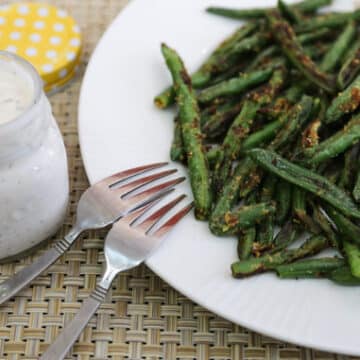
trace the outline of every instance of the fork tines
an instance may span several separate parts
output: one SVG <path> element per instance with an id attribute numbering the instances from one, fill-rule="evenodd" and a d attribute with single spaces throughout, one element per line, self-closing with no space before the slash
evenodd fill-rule
<path id="1" fill-rule="evenodd" d="M 173 179 L 152 187 L 125 199 L 130 206 L 134 206 L 134 209 L 138 208 L 138 206 L 142 206 L 148 203 L 153 201 L 163 194 L 163 193 L 172 188 L 176 185 L 182 182 L 187 178 L 184 177 L 178 177 L 180 178 Z"/>
<path id="2" fill-rule="evenodd" d="M 140 219 L 152 208 L 157 204 L 172 190 L 168 190 L 167 193 L 160 197 L 155 201 L 151 202 L 132 213 L 121 220 L 129 225 L 139 230 L 142 230 L 145 234 L 149 234 L 165 215 L 167 214 L 178 204 L 187 196 L 183 194 L 177 197 L 160 208 L 143 220 Z M 193 203 L 190 203 L 172 216 L 166 222 L 153 232 L 150 236 L 154 236 L 159 237 L 164 235 L 184 217 L 193 207 Z"/>
<path id="3" fill-rule="evenodd" d="M 133 177 L 158 168 L 168 165 L 168 163 L 166 162 L 162 162 L 158 163 L 155 163 L 126 170 L 123 171 L 115 174 L 99 182 L 107 184 L 109 186 L 114 186 Z"/>
<path id="4" fill-rule="evenodd" d="M 115 188 L 113 184 L 111 187 L 114 193 L 119 193 L 122 198 L 129 195 L 139 189 L 155 181 L 168 176 L 178 171 L 176 170 L 178 169 L 169 169 L 171 170 L 167 170 L 147 176 L 141 178 Z"/>

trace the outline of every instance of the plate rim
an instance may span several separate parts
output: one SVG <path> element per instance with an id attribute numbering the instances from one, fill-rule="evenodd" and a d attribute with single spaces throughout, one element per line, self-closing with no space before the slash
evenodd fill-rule
<path id="1" fill-rule="evenodd" d="M 340 346 L 320 345 L 311 340 L 304 341 L 282 334 L 278 334 L 274 329 L 270 331 L 245 320 L 240 322 L 229 314 L 223 313 L 223 311 L 215 308 L 211 305 L 207 304 L 206 300 L 198 298 L 196 295 L 190 293 L 186 289 L 175 283 L 165 274 L 158 272 L 156 267 L 152 263 L 150 259 L 144 262 L 150 269 L 153 272 L 169 285 L 195 303 L 203 307 L 213 313 L 233 323 L 255 332 L 281 341 L 299 346 L 331 353 L 335 353 L 339 355 L 360 356 L 360 348 L 356 350 L 352 348 Z M 93 184 L 89 176 L 89 170 L 90 166 L 86 154 L 83 136 L 82 127 L 84 123 L 82 120 L 83 97 L 84 89 L 87 85 L 89 70 L 92 67 L 100 48 L 105 41 L 107 34 L 111 32 L 115 24 L 133 7 L 133 5 L 141 0 L 133 0 L 123 7 L 110 23 L 98 41 L 91 55 L 82 80 L 78 105 L 78 116 L 77 121 L 80 152 L 85 171 L 90 183 Z"/>

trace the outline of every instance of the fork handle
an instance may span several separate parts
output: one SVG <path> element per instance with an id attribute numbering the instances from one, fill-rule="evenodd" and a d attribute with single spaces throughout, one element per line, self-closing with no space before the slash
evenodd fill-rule
<path id="1" fill-rule="evenodd" d="M 20 291 L 52 264 L 68 249 L 80 234 L 82 231 L 75 226 L 64 238 L 56 242 L 55 245 L 38 258 L 30 265 L 24 268 L 7 280 L 0 284 L 0 304 L 2 304 L 8 300 Z"/>
<path id="2" fill-rule="evenodd" d="M 108 289 L 98 284 L 97 287 L 83 303 L 80 309 L 71 321 L 68 323 L 60 334 L 39 359 L 40 360 L 59 360 L 64 359 L 66 355 L 88 323 L 93 315 L 104 300 L 108 291 Z"/>

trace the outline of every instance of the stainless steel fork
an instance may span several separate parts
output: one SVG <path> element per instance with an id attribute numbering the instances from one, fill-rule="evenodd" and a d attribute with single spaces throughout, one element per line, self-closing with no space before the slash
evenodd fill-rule
<path id="1" fill-rule="evenodd" d="M 144 214 L 150 207 L 154 206 L 154 202 L 138 210 L 118 221 L 112 228 L 106 237 L 104 250 L 106 263 L 106 269 L 101 279 L 96 288 L 91 294 L 83 303 L 80 309 L 71 322 L 66 325 L 62 332 L 55 340 L 40 358 L 40 360 L 59 360 L 64 358 L 84 328 L 105 298 L 113 280 L 118 273 L 134 267 L 138 265 L 142 262 L 159 246 L 163 236 L 192 209 L 192 203 L 183 208 L 157 229 L 153 230 L 154 227 L 159 221 L 166 214 L 186 196 L 181 195 L 156 211 L 144 220 L 140 220 Z"/>
<path id="2" fill-rule="evenodd" d="M 163 171 L 133 180 L 130 178 L 167 165 L 167 163 L 156 163 L 148 165 L 126 170 L 106 178 L 87 189 L 82 195 L 77 207 L 77 216 L 76 223 L 67 235 L 62 239 L 56 242 L 53 247 L 40 256 L 35 262 L 21 270 L 13 276 L 0 284 L 0 304 L 5 302 L 17 293 L 58 259 L 74 242 L 81 233 L 86 230 L 102 228 L 112 224 L 125 215 L 138 208 L 156 199 L 165 193 L 177 184 L 185 179 L 184 177 L 174 179 L 152 187 L 141 192 L 135 192 L 154 181 L 158 180 L 177 171 L 174 169 Z"/>

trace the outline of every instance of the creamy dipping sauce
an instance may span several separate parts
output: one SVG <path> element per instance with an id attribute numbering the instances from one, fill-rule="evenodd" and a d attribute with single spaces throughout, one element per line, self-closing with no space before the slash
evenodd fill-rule
<path id="1" fill-rule="evenodd" d="M 0 51 L 0 260 L 15 256 L 26 251 L 55 233 L 62 222 L 67 208 L 69 192 L 67 160 L 65 149 L 61 134 L 52 113 L 50 104 L 42 90 L 40 78 L 30 64 L 19 58 L 4 52 Z"/>
<path id="2" fill-rule="evenodd" d="M 34 87 L 28 74 L 17 64 L 0 59 L 0 124 L 8 122 L 20 115 L 30 106 L 34 98 Z"/>

